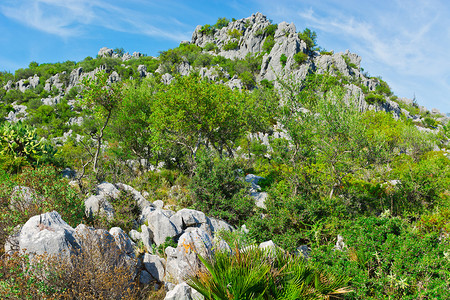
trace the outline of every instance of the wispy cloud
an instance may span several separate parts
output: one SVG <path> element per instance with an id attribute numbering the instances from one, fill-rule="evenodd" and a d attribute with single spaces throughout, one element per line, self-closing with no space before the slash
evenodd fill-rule
<path id="1" fill-rule="evenodd" d="M 27 26 L 46 33 L 55 35 L 65 38 L 88 35 L 90 26 L 98 26 L 112 30 L 129 33 L 138 34 L 178 41 L 187 37 L 186 34 L 165 24 L 160 22 L 157 18 L 152 18 L 144 14 L 140 9 L 143 4 L 136 5 L 135 9 L 126 8 L 105 0 L 66 0 L 62 1 L 58 0 L 8 0 L 0 5 L 0 12 L 5 16 Z"/>

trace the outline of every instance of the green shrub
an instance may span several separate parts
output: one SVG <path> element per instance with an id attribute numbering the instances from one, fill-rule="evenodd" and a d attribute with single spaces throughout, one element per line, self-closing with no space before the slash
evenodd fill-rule
<path id="1" fill-rule="evenodd" d="M 223 47 L 223 48 L 225 51 L 234 50 L 238 48 L 238 41 L 231 41 L 231 40 L 227 42 Z"/>
<path id="2" fill-rule="evenodd" d="M 255 78 L 254 77 L 252 73 L 248 71 L 245 71 L 238 75 L 244 85 L 247 89 L 252 89 L 256 84 Z"/>
<path id="3" fill-rule="evenodd" d="M 214 24 L 214 28 L 219 29 L 221 29 L 229 25 L 230 20 L 224 17 L 222 18 L 218 18 L 218 19 L 215 25 Z"/>
<path id="4" fill-rule="evenodd" d="M 287 62 L 287 56 L 283 53 L 280 57 L 280 63 L 281 63 L 283 67 L 285 67 Z"/>
<path id="5" fill-rule="evenodd" d="M 205 151 L 197 155 L 197 167 L 190 183 L 189 188 L 191 190 L 195 208 L 205 212 L 205 214 L 224 219 L 233 224 L 238 224 L 252 215 L 254 204 L 254 200 L 249 196 L 248 189 L 248 185 L 237 172 L 237 167 L 234 161 L 230 159 L 214 157 Z"/>
<path id="6" fill-rule="evenodd" d="M 278 25 L 276 24 L 272 24 L 264 28 L 264 34 L 267 36 L 271 36 L 273 37 L 275 35 L 276 29 L 277 31 Z"/>
<path id="7" fill-rule="evenodd" d="M 425 117 L 423 120 L 424 125 L 429 128 L 436 128 L 438 124 L 438 123 L 434 118 L 430 117 Z"/>
<path id="8" fill-rule="evenodd" d="M 308 55 L 302 52 L 295 53 L 293 57 L 295 62 L 300 65 L 301 64 L 306 61 L 307 61 L 308 57 Z"/>
<path id="9" fill-rule="evenodd" d="M 199 32 L 205 35 L 213 35 L 215 31 L 215 28 L 212 26 L 208 24 L 206 24 L 202 26 Z"/>
<path id="10" fill-rule="evenodd" d="M 270 35 L 271 36 L 267 36 L 263 43 L 262 50 L 265 52 L 270 53 L 270 52 L 275 44 L 275 42 L 274 37 Z"/>
<path id="11" fill-rule="evenodd" d="M 230 37 L 231 38 L 240 39 L 238 38 L 242 37 L 242 33 L 243 34 L 241 30 L 235 29 L 230 30 L 232 29 L 228 30 L 228 34 Z"/>
<path id="12" fill-rule="evenodd" d="M 301 32 L 298 33 L 298 37 L 305 42 L 308 50 L 311 51 L 315 51 L 317 46 L 316 39 L 317 41 L 317 35 L 315 31 L 311 31 L 309 28 L 305 28 L 303 32 L 299 33 Z"/>
<path id="13" fill-rule="evenodd" d="M 448 253 L 449 241 L 440 241 L 438 233 L 422 234 L 415 233 L 410 224 L 402 219 L 386 217 L 359 217 L 348 222 L 341 231 L 346 247 L 341 251 L 334 250 L 335 239 L 329 245 L 315 248 L 311 252 L 312 260 L 320 264 L 328 271 L 337 274 L 345 274 L 352 278 L 349 285 L 354 289 L 355 293 L 351 299 L 382 299 L 386 298 L 397 299 L 424 299 L 429 298 L 442 299 L 450 297 L 448 286 L 447 275 L 450 270 L 450 259 L 446 258 L 444 253 Z"/>
<path id="14" fill-rule="evenodd" d="M 273 89 L 274 85 L 275 84 L 266 79 L 264 79 L 260 81 L 261 86 L 262 86 L 268 89 Z"/>
<path id="15" fill-rule="evenodd" d="M 382 95 L 371 92 L 365 96 L 365 101 L 370 104 L 382 104 L 386 101 L 384 96 Z"/>
<path id="16" fill-rule="evenodd" d="M 218 49 L 217 45 L 216 44 L 212 42 L 208 42 L 208 44 L 207 42 L 203 48 L 205 51 L 210 51 Z"/>

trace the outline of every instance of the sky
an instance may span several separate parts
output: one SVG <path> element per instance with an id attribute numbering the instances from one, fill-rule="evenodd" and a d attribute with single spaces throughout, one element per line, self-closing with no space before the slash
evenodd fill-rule
<path id="1" fill-rule="evenodd" d="M 47 63 L 63 62 L 68 60 L 80 61 L 88 56 L 95 57 L 101 47 L 122 48 L 131 53 L 136 52 L 156 56 L 162 51 L 177 47 L 182 40 L 190 40 L 196 25 L 215 24 L 219 17 L 234 18 L 238 19 L 248 17 L 260 11 L 275 23 L 287 22 L 295 24 L 298 32 L 308 27 L 317 33 L 318 45 L 327 50 L 342 52 L 348 50 L 362 57 L 362 67 L 372 76 L 380 76 L 386 81 L 397 96 L 416 99 L 418 103 L 430 109 L 436 108 L 445 113 L 450 113 L 450 1 L 446 0 L 381 0 L 377 1 L 361 0 L 291 0 L 229 1 L 133 0 L 0 0 L 0 70 L 13 72 L 19 68 L 26 68 L 30 62 Z"/>

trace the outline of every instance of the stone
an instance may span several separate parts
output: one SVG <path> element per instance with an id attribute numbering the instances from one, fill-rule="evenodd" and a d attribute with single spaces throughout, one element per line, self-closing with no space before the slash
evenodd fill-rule
<path id="1" fill-rule="evenodd" d="M 116 244 L 119 248 L 122 251 L 131 257 L 135 257 L 134 250 L 134 244 L 133 242 L 123 230 L 119 227 L 114 227 L 109 230 L 110 234 L 114 237 Z"/>
<path id="2" fill-rule="evenodd" d="M 146 225 L 142 225 L 141 228 L 141 234 L 140 236 L 142 241 L 148 252 L 152 252 L 153 237 L 153 233 Z"/>
<path id="3" fill-rule="evenodd" d="M 97 195 L 102 195 L 116 199 L 119 197 L 120 191 L 114 184 L 106 182 L 104 182 L 98 185 L 97 185 L 96 189 Z"/>
<path id="4" fill-rule="evenodd" d="M 145 199 L 145 197 L 138 191 L 132 187 L 126 184 L 120 183 L 115 184 L 115 185 L 119 190 L 126 191 L 132 194 L 138 205 L 141 210 L 142 211 L 148 207 L 153 208 L 153 207 L 152 203 Z"/>
<path id="5" fill-rule="evenodd" d="M 312 249 L 306 245 L 302 245 L 298 247 L 297 246 L 296 253 L 298 255 L 300 255 L 306 259 L 308 259 L 311 251 L 312 251 Z"/>
<path id="6" fill-rule="evenodd" d="M 181 227 L 177 226 L 171 222 L 169 218 L 164 214 L 162 210 L 158 209 L 151 212 L 147 217 L 148 225 L 149 229 L 153 232 L 153 240 L 158 247 L 160 244 L 164 243 L 167 237 L 173 238 L 180 234 L 181 234 Z"/>
<path id="7" fill-rule="evenodd" d="M 9 207 L 12 209 L 18 210 L 27 211 L 31 205 L 37 205 L 40 200 L 35 191 L 32 189 L 28 187 L 24 186 L 15 186 L 12 191 L 10 198 L 10 203 Z"/>
<path id="8" fill-rule="evenodd" d="M 192 295 L 192 289 L 187 283 L 183 282 L 181 283 L 176 285 L 172 290 L 167 293 L 164 299 L 165 300 L 193 300 Z"/>
<path id="9" fill-rule="evenodd" d="M 41 255 L 45 253 L 49 255 L 56 255 L 67 258 L 80 247 L 74 237 L 75 230 L 62 219 L 58 212 L 54 211 L 31 217 L 23 226 L 18 239 L 20 250 L 32 255 L 36 254 Z"/>
<path id="10" fill-rule="evenodd" d="M 230 232 L 234 230 L 233 226 L 222 220 L 210 217 L 209 219 L 210 221 L 211 230 L 213 234 L 221 230 L 230 231 Z"/>
<path id="11" fill-rule="evenodd" d="M 164 277 L 165 273 L 164 259 L 163 259 L 157 255 L 153 255 L 146 253 L 145 252 L 143 260 L 143 264 L 145 268 L 153 278 L 159 282 L 162 282 Z"/>
<path id="12" fill-rule="evenodd" d="M 99 215 L 100 216 L 105 217 L 109 220 L 110 220 L 114 219 L 115 213 L 114 209 L 111 203 L 110 203 L 105 195 L 93 195 L 91 196 L 85 200 L 85 208 L 86 216 L 91 217 L 95 215 Z"/>
<path id="13" fill-rule="evenodd" d="M 139 65 L 137 69 L 139 76 L 142 78 L 147 76 L 147 67 L 144 65 Z"/>
<path id="14" fill-rule="evenodd" d="M 184 208 L 175 213 L 171 218 L 170 216 L 170 221 L 176 226 L 182 229 L 186 229 L 188 227 L 196 226 L 195 227 L 202 225 L 201 224 L 207 223 L 207 218 L 205 214 L 203 212 L 191 209 Z"/>
<path id="15" fill-rule="evenodd" d="M 110 48 L 104 47 L 103 47 L 99 50 L 98 55 L 100 57 L 111 57 L 113 54 L 114 50 Z"/>
<path id="16" fill-rule="evenodd" d="M 200 262 L 197 255 L 205 257 L 212 254 L 213 246 L 212 237 L 206 232 L 198 228 L 189 228 L 190 230 L 182 234 L 179 238 L 177 248 L 169 247 L 166 248 L 165 253 L 167 257 L 165 281 L 170 281 L 174 283 L 182 282 L 186 276 L 200 267 Z"/>
<path id="17" fill-rule="evenodd" d="M 141 233 L 134 229 L 133 229 L 128 233 L 130 234 L 128 234 L 131 240 L 135 242 L 139 242 L 137 241 L 141 240 Z"/>
<path id="18" fill-rule="evenodd" d="M 165 84 L 167 85 L 171 83 L 174 78 L 173 77 L 173 76 L 168 73 L 166 73 L 161 76 L 161 81 Z"/>
<path id="19" fill-rule="evenodd" d="M 334 247 L 334 250 L 341 251 L 342 251 L 346 248 L 347 248 L 346 244 L 344 242 L 344 238 L 340 235 L 337 236 L 337 241 Z"/>
<path id="20" fill-rule="evenodd" d="M 15 123 L 26 119 L 28 115 L 27 108 L 27 106 L 23 105 L 21 105 L 13 104 L 13 110 L 9 112 L 6 118 L 5 119 L 10 122 L 13 123 Z"/>
<path id="21" fill-rule="evenodd" d="M 156 208 L 163 209 L 164 206 L 164 202 L 161 200 L 157 200 L 153 202 L 153 206 Z"/>
<path id="22" fill-rule="evenodd" d="M 69 179 L 72 179 L 76 177 L 76 172 L 73 170 L 69 168 L 65 168 L 61 173 L 62 177 Z"/>
<path id="23" fill-rule="evenodd" d="M 147 271 L 143 270 L 142 270 L 140 274 L 139 281 L 140 283 L 144 285 L 148 285 L 152 280 L 153 279 L 152 277 Z"/>

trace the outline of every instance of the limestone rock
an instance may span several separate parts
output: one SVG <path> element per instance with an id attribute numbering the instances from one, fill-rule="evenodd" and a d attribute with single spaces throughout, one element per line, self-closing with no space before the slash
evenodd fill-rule
<path id="1" fill-rule="evenodd" d="M 147 218 L 149 228 L 153 234 L 153 240 L 157 246 L 164 243 L 167 237 L 173 238 L 180 234 L 181 234 L 181 227 L 177 226 L 170 221 L 169 217 L 166 216 L 162 210 L 157 209 L 149 214 Z"/>
<path id="2" fill-rule="evenodd" d="M 86 214 L 89 218 L 95 215 L 99 215 L 105 217 L 109 220 L 113 220 L 115 213 L 114 209 L 112 205 L 108 200 L 107 196 L 103 194 L 99 195 L 93 195 L 86 199 L 85 202 L 85 208 Z"/>
<path id="3" fill-rule="evenodd" d="M 177 283 L 182 282 L 186 275 L 199 267 L 199 261 L 197 257 L 197 253 L 204 257 L 212 254 L 213 246 L 212 237 L 207 233 L 199 228 L 193 228 L 188 232 L 183 233 L 179 238 L 177 248 L 167 247 L 165 252 L 167 256 L 165 280 Z"/>
<path id="4" fill-rule="evenodd" d="M 49 255 L 57 255 L 67 257 L 77 249 L 80 247 L 74 237 L 75 230 L 66 223 L 56 211 L 52 211 L 44 214 L 33 216 L 25 223 L 20 233 L 19 239 L 19 246 L 20 250 L 30 254 L 35 254 L 40 255 L 45 253 Z"/>
<path id="5" fill-rule="evenodd" d="M 100 57 L 111 57 L 114 51 L 113 49 L 105 47 L 104 47 L 99 50 L 98 55 Z"/>
<path id="6" fill-rule="evenodd" d="M 164 277 L 165 273 L 164 259 L 161 258 L 157 255 L 153 255 L 146 253 L 144 254 L 143 263 L 145 268 L 153 278 L 159 282 L 162 282 Z"/>
<path id="7" fill-rule="evenodd" d="M 9 112 L 7 117 L 5 119 L 10 122 L 15 123 L 26 119 L 28 115 L 27 108 L 27 106 L 23 105 L 18 105 L 14 103 L 13 106 L 13 110 Z"/>
<path id="8" fill-rule="evenodd" d="M 133 257 L 135 256 L 134 251 L 134 244 L 132 241 L 124 231 L 119 227 L 114 227 L 109 230 L 110 234 L 114 237 L 116 244 L 119 248 L 122 251 L 128 255 L 128 256 Z"/>
<path id="9" fill-rule="evenodd" d="M 164 299 L 165 300 L 193 300 L 192 295 L 192 289 L 187 283 L 183 282 L 174 287 L 172 290 L 167 293 Z"/>
<path id="10" fill-rule="evenodd" d="M 175 213 L 171 218 L 170 216 L 170 221 L 176 226 L 179 228 L 185 229 L 188 227 L 196 226 L 195 227 L 202 225 L 201 224 L 207 223 L 207 218 L 205 214 L 203 212 L 191 209 L 184 208 Z"/>

